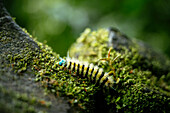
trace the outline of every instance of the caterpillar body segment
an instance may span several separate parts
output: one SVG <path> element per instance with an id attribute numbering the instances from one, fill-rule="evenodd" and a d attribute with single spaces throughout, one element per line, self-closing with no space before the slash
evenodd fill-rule
<path id="1" fill-rule="evenodd" d="M 84 63 L 74 59 L 67 58 L 66 60 L 62 59 L 61 60 L 58 64 L 60 65 L 58 66 L 62 66 L 72 71 L 73 72 L 75 72 L 77 76 L 79 76 L 87 78 L 91 81 L 92 81 L 97 84 L 108 87 L 113 87 L 113 83 L 114 84 L 118 82 L 115 82 L 113 77 L 113 73 L 112 72 L 112 76 L 110 72 L 108 73 L 103 71 L 103 69 L 98 67 L 99 66 L 95 66 L 91 63 L 92 64 L 88 64 L 87 62 Z"/>
<path id="2" fill-rule="evenodd" d="M 99 71 L 99 70 L 98 66 L 94 66 L 93 70 L 94 68 L 94 70 L 91 76 L 91 80 L 94 81 L 96 81 L 96 77 Z"/>

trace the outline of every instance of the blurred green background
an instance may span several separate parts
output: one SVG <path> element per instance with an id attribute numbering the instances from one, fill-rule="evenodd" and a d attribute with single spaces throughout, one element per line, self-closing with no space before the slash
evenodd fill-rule
<path id="1" fill-rule="evenodd" d="M 58 53 L 65 57 L 67 51 L 71 44 L 75 42 L 76 38 L 80 36 L 84 29 L 88 27 L 94 30 L 100 28 L 116 27 L 122 32 L 126 34 L 131 38 L 136 38 L 144 41 L 150 45 L 155 49 L 165 54 L 170 57 L 170 0 L 5 0 L 5 5 L 8 10 L 13 17 L 16 17 L 16 22 L 22 27 L 27 29 L 29 33 L 35 37 L 42 42 L 46 40 L 48 45 L 52 47 L 54 51 Z"/>

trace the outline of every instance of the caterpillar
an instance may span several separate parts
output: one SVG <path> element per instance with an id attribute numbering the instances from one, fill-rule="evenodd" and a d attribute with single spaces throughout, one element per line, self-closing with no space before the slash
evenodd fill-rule
<path id="1" fill-rule="evenodd" d="M 66 60 L 61 58 L 61 60 L 58 64 L 60 65 L 58 66 L 62 66 L 72 71 L 73 72 L 75 72 L 77 76 L 86 77 L 97 84 L 102 85 L 100 86 L 112 87 L 113 89 L 113 84 L 120 82 L 118 78 L 115 82 L 114 80 L 114 76 L 113 78 L 114 73 L 112 71 L 108 72 L 104 72 L 103 69 L 98 67 L 99 66 L 94 66 L 91 62 L 91 64 L 81 62 L 77 60 L 68 58 Z"/>

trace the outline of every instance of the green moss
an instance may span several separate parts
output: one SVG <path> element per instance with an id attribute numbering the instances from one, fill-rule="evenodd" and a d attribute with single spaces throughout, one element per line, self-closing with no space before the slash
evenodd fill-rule
<path id="1" fill-rule="evenodd" d="M 105 69 L 105 71 L 110 71 L 113 69 L 110 67 L 114 67 L 116 76 L 120 78 L 120 82 L 115 87 L 118 94 L 113 95 L 113 98 L 108 98 L 112 94 L 108 94 L 106 98 L 108 105 L 115 106 L 116 111 L 137 112 L 145 112 L 149 111 L 164 112 L 168 111 L 169 104 L 168 103 L 170 99 L 170 92 L 169 85 L 167 81 L 169 73 L 165 76 L 165 72 L 155 74 L 154 72 L 158 70 L 162 70 L 163 65 L 161 64 L 160 60 L 157 60 L 152 57 L 151 52 L 150 53 L 145 50 L 149 48 L 140 47 L 136 41 L 133 41 L 131 45 L 128 45 L 128 48 L 120 44 L 120 51 L 112 50 L 110 54 L 110 60 L 112 61 L 116 56 L 120 55 L 120 57 L 114 62 L 112 66 L 109 65 L 109 62 L 103 61 L 98 61 L 98 60 L 107 56 L 109 48 L 108 43 L 110 43 L 108 37 L 109 31 L 105 29 L 100 29 L 96 31 L 91 31 L 90 29 L 86 29 L 84 33 L 78 38 L 76 43 L 71 47 L 70 52 L 70 57 L 76 57 L 80 60 L 87 61 L 95 64 Z M 142 48 L 146 53 L 145 57 L 140 53 Z M 118 96 L 118 99 L 114 98 Z M 145 102 L 147 104 L 141 104 Z M 169 62 L 168 60 L 165 62 Z M 118 34 L 121 35 L 121 33 Z"/>
<path id="2" fill-rule="evenodd" d="M 129 50 L 124 47 L 121 47 L 122 51 L 118 52 L 114 50 L 110 53 L 112 61 L 116 56 L 121 55 L 118 59 L 114 61 L 113 66 L 115 68 L 116 76 L 120 78 L 120 82 L 114 86 L 116 91 L 109 91 L 105 88 L 104 90 L 99 87 L 97 87 L 86 78 L 83 79 L 73 74 L 69 74 L 68 70 L 64 70 L 59 67 L 57 63 L 59 62 L 59 55 L 53 52 L 51 48 L 46 45 L 37 42 L 40 48 L 40 52 L 33 58 L 33 64 L 32 68 L 36 73 L 36 80 L 41 82 L 46 89 L 48 91 L 52 92 L 58 96 L 65 96 L 69 98 L 71 105 L 77 105 L 81 108 L 87 111 L 95 111 L 95 109 L 101 109 L 99 108 L 93 108 L 92 106 L 98 105 L 97 99 L 103 104 L 100 105 L 109 106 L 103 109 L 109 108 L 109 110 L 132 112 L 153 111 L 167 111 L 169 104 L 169 92 L 156 85 L 162 81 L 167 88 L 169 88 L 166 82 L 163 82 L 164 78 L 152 80 L 152 78 L 156 78 L 156 76 L 152 74 L 152 70 L 146 69 L 141 66 L 143 58 L 141 56 L 138 51 L 139 51 L 137 45 L 129 46 Z M 88 28 L 80 37 L 70 50 L 70 55 L 75 57 L 78 56 L 78 59 L 82 61 L 87 61 L 99 66 L 105 69 L 105 71 L 113 70 L 107 62 L 99 61 L 98 60 L 107 56 L 109 48 L 107 44 L 108 42 L 108 36 L 109 32 L 103 28 L 97 31 L 90 32 L 92 31 Z M 101 95 L 96 98 L 95 95 Z M 102 103 L 102 101 L 103 100 L 106 102 Z M 145 102 L 147 104 L 141 104 Z M 164 104 L 164 109 L 160 108 L 163 107 Z"/>
<path id="3" fill-rule="evenodd" d="M 43 45 L 42 43 L 39 43 L 41 51 L 40 50 L 40 54 L 35 56 L 33 61 L 33 65 L 32 69 L 36 72 L 36 81 L 40 81 L 47 91 L 51 91 L 52 92 L 58 96 L 65 96 L 69 97 L 70 101 L 70 104 L 73 105 L 78 104 L 81 108 L 85 107 L 86 102 L 89 102 L 89 96 L 93 94 L 95 90 L 95 88 L 93 84 L 90 84 L 86 82 L 88 80 L 77 77 L 75 77 L 70 74 L 66 71 L 63 71 L 58 65 L 59 59 L 59 55 L 55 54 L 47 45 Z"/>
<path id="4" fill-rule="evenodd" d="M 43 101 L 39 99 L 34 97 L 35 96 L 31 96 L 31 97 L 26 94 L 27 93 L 23 93 L 13 92 L 14 91 L 4 89 L 1 85 L 0 88 L 0 93 L 1 91 L 0 96 L 1 98 L 0 99 L 1 103 L 0 104 L 3 104 L 0 107 L 0 111 L 3 112 L 16 112 L 20 113 L 21 112 L 34 113 L 38 112 L 35 108 L 36 106 L 49 107 L 51 105 L 50 102 Z"/>
<path id="5" fill-rule="evenodd" d="M 107 88 L 103 88 L 96 86 L 86 78 L 82 78 L 75 75 L 67 70 L 62 69 L 58 64 L 59 60 L 59 54 L 54 53 L 50 47 L 46 45 L 35 40 L 39 47 L 40 48 L 31 53 L 31 48 L 27 48 L 23 49 L 20 53 L 12 55 L 8 55 L 7 58 L 10 62 L 10 65 L 16 73 L 21 73 L 27 70 L 28 66 L 31 66 L 36 75 L 35 80 L 38 82 L 40 82 L 47 92 L 51 92 L 57 96 L 63 96 L 68 97 L 70 105 L 76 105 L 87 112 L 94 112 L 102 110 L 106 112 L 111 112 L 115 111 L 122 112 L 152 112 L 150 111 L 164 112 L 168 111 L 169 104 L 170 98 L 170 88 L 166 80 L 169 76 L 169 74 L 163 75 L 159 78 L 153 74 L 153 69 L 148 68 L 145 66 L 149 66 L 150 62 L 146 60 L 143 64 L 143 58 L 140 54 L 138 45 L 134 42 L 135 43 L 127 48 L 120 45 L 121 51 L 112 50 L 110 54 L 110 60 L 112 61 L 116 56 L 120 55 L 117 60 L 116 59 L 111 67 L 108 62 L 104 61 L 99 61 L 99 59 L 107 57 L 108 51 L 110 47 L 108 47 L 108 41 L 109 31 L 105 29 L 101 29 L 97 31 L 91 31 L 90 29 L 86 29 L 84 33 L 78 38 L 77 42 L 73 45 L 69 51 L 71 56 L 77 58 L 82 61 L 88 61 L 89 63 L 93 63 L 104 69 L 106 72 L 111 71 L 113 66 L 116 74 L 116 78 L 120 78 L 120 82 L 114 85 L 115 90 L 111 90 Z M 162 65 L 157 61 L 153 61 L 151 64 L 156 65 L 156 70 Z M 20 98 L 23 101 L 29 101 L 24 96 Z M 31 107 L 27 110 L 33 111 L 33 107 Z M 48 101 L 46 106 L 50 106 L 50 102 L 49 104 Z M 38 101 L 42 104 L 45 101 Z M 33 99 L 30 103 L 36 101 Z M 20 106 L 20 104 L 17 105 Z"/>

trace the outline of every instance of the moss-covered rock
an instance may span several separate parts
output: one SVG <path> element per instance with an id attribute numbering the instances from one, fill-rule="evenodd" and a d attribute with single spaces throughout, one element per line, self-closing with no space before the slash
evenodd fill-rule
<path id="1" fill-rule="evenodd" d="M 116 56 L 121 55 L 114 62 L 112 66 L 107 62 L 99 61 L 100 58 L 104 58 L 108 55 L 109 45 L 109 31 L 106 29 L 101 29 L 97 31 L 92 31 L 88 28 L 80 37 L 75 44 L 71 47 L 70 51 L 70 55 L 77 58 L 82 61 L 88 61 L 89 63 L 93 63 L 104 69 L 105 71 L 109 71 L 113 69 L 112 67 L 114 67 L 117 78 L 120 78 L 120 82 L 114 85 L 114 90 L 107 88 L 98 87 L 92 82 L 86 78 L 82 78 L 78 76 L 75 76 L 74 72 L 70 73 L 68 69 L 62 69 L 58 64 L 60 55 L 54 53 L 50 47 L 41 43 L 37 42 L 40 48 L 40 52 L 33 57 L 33 61 L 32 68 L 35 72 L 36 76 L 36 81 L 40 81 L 46 90 L 47 92 L 51 92 L 58 96 L 63 96 L 68 97 L 70 105 L 76 106 L 84 112 L 165 112 L 169 110 L 169 100 L 170 102 L 169 93 L 169 86 L 168 81 L 169 77 L 168 68 L 162 73 L 167 75 L 162 75 L 159 79 L 160 73 L 156 75 L 152 72 L 156 68 L 152 68 L 154 64 L 149 64 L 156 61 L 159 64 L 159 60 L 151 59 L 152 55 L 146 52 L 144 56 L 143 54 L 145 53 L 138 50 L 139 46 L 135 41 L 132 41 L 125 46 L 121 46 L 121 44 L 117 44 L 120 46 L 115 46 L 114 49 L 110 53 L 110 61 L 112 61 Z M 166 67 L 168 67 L 170 63 L 166 63 Z M 160 65 L 156 65 L 158 69 Z M 127 42 L 130 39 L 126 38 Z M 144 50 L 145 45 L 142 49 Z M 118 47 L 118 49 L 115 48 Z M 162 69 L 162 67 L 159 68 Z"/>
<path id="2" fill-rule="evenodd" d="M 31 35 L 28 34 L 26 30 L 22 29 L 15 23 L 2 5 L 0 0 L 0 54 L 1 52 L 0 61 L 0 106 L 0 112 L 79 112 L 111 112 L 109 113 L 118 112 L 168 112 L 170 107 L 170 82 L 169 84 L 170 74 L 169 61 L 162 56 L 141 43 L 137 41 L 132 41 L 122 34 L 117 30 L 111 29 L 110 31 L 106 29 L 101 29 L 97 31 L 91 31 L 90 29 L 86 29 L 84 33 L 83 32 L 75 44 L 71 47 L 70 52 L 71 57 L 74 57 L 82 61 L 87 61 L 95 64 L 107 71 L 115 70 L 115 77 L 120 79 L 119 83 L 115 84 L 113 89 L 105 87 L 105 88 L 98 86 L 86 78 L 82 78 L 76 75 L 72 72 L 59 66 L 58 63 L 60 59 L 60 55 L 55 53 L 48 45 L 41 43 L 33 39 Z M 115 57 L 121 55 L 110 66 L 108 61 L 100 61 L 99 59 L 107 57 L 108 51 L 111 46 L 113 49 L 110 53 L 110 61 L 113 61 Z"/>
<path id="3" fill-rule="evenodd" d="M 35 81 L 35 74 L 33 70 L 32 69 L 34 56 L 39 55 L 40 53 L 40 48 L 37 43 L 33 40 L 31 36 L 27 34 L 27 32 L 18 26 L 13 20 L 2 4 L 2 0 L 0 0 L 0 112 L 3 113 L 21 113 L 25 112 L 29 113 L 40 112 L 59 112 L 57 113 L 63 112 L 61 113 L 66 112 L 70 108 L 68 103 L 66 99 L 60 98 L 56 98 L 55 95 L 50 94 L 50 93 L 47 95 L 40 83 Z"/>
<path id="4" fill-rule="evenodd" d="M 100 29 L 96 31 L 91 31 L 90 29 L 86 29 L 77 40 L 75 44 L 73 45 L 69 51 L 71 57 L 74 57 L 80 60 L 87 61 L 95 64 L 105 69 L 105 71 L 110 71 L 113 69 L 115 70 L 116 76 L 120 78 L 120 81 L 115 87 L 117 94 L 107 94 L 113 96 L 112 98 L 107 98 L 110 96 L 106 96 L 107 104 L 112 107 L 110 108 L 110 112 L 114 111 L 123 112 L 168 112 L 170 109 L 170 77 L 169 79 L 170 71 L 170 63 L 168 59 L 153 50 L 145 44 L 136 40 L 131 40 L 117 30 L 115 29 Z M 103 61 L 98 59 L 107 57 L 108 53 L 110 47 L 114 48 L 110 53 L 110 61 L 113 61 L 116 56 L 121 55 L 113 63 L 112 65 L 109 65 L 109 61 Z"/>

